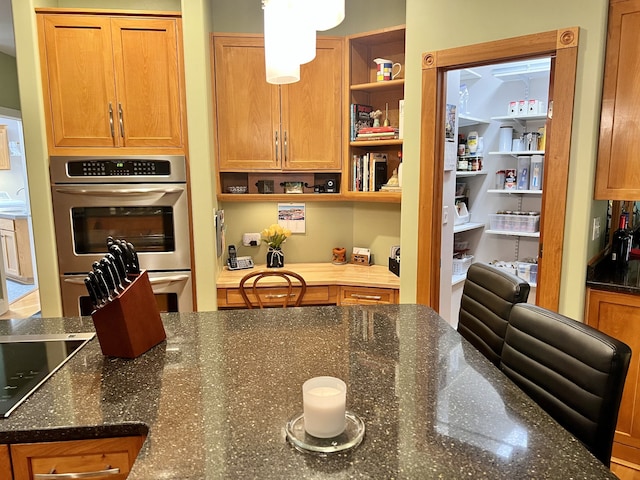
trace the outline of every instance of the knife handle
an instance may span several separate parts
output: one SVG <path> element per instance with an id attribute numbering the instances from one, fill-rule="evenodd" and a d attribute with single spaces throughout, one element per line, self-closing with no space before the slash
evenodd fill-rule
<path id="1" fill-rule="evenodd" d="M 116 297 L 118 293 L 118 282 L 116 276 L 118 274 L 114 275 L 114 271 L 112 268 L 111 262 L 106 258 L 102 258 L 99 263 L 105 279 L 110 290 Z"/>
<path id="2" fill-rule="evenodd" d="M 110 253 L 114 258 L 112 261 L 115 265 L 121 280 L 121 284 L 125 285 L 131 283 L 127 276 L 127 270 L 123 252 L 121 248 L 115 243 L 109 247 Z"/>
<path id="3" fill-rule="evenodd" d="M 131 273 L 138 274 L 140 273 L 140 267 L 139 262 L 138 255 L 132 243 L 128 242 L 126 244 L 129 251 L 131 255 L 132 260 L 131 263 Z"/>
<path id="4" fill-rule="evenodd" d="M 91 279 L 87 276 L 84 280 L 85 286 L 89 295 L 91 301 L 95 309 L 100 308 L 101 304 L 98 294 L 95 289 L 94 285 Z"/>
<path id="5" fill-rule="evenodd" d="M 88 273 L 88 276 L 93 282 L 99 297 L 103 304 L 104 303 L 110 301 L 109 290 L 107 285 L 104 279 L 102 272 L 99 268 L 97 269 L 94 268 L 94 270 Z"/>
<path id="6" fill-rule="evenodd" d="M 115 281 L 116 287 L 122 291 L 126 288 L 124 287 L 122 277 L 120 272 L 116 264 L 116 259 L 112 253 L 107 253 L 104 257 L 106 261 L 105 262 L 108 266 L 113 277 Z"/>

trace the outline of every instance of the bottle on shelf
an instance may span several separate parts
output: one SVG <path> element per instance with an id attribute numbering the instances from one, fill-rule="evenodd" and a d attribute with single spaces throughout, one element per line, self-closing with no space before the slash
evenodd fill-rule
<path id="1" fill-rule="evenodd" d="M 460 109 L 462 114 L 468 114 L 468 108 L 469 92 L 467 87 L 464 83 L 460 85 L 459 96 L 460 94 Z"/>
<path id="2" fill-rule="evenodd" d="M 611 261 L 617 270 L 627 270 L 629 260 L 632 242 L 632 235 L 627 226 L 628 219 L 627 214 L 623 213 L 620 217 L 619 223 L 619 227 L 613 234 L 612 242 Z"/>

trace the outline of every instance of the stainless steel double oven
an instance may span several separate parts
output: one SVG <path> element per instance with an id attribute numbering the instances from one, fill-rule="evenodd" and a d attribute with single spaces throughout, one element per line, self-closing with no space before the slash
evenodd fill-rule
<path id="1" fill-rule="evenodd" d="M 133 244 L 138 252 L 140 267 L 148 271 L 155 296 L 162 311 L 193 311 L 188 202 L 186 179 L 186 164 L 184 156 L 128 156 L 124 157 L 50 157 L 50 167 L 55 228 L 64 315 L 88 315 L 91 311 L 91 304 L 84 285 L 84 278 L 94 262 L 101 259 L 107 252 L 106 242 L 108 237 L 125 239 Z"/>

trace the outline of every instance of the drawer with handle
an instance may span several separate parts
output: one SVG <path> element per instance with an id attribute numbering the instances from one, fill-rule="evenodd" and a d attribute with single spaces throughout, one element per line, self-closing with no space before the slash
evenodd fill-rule
<path id="1" fill-rule="evenodd" d="M 341 286 L 340 288 L 337 305 L 362 304 L 397 304 L 399 300 L 399 291 L 395 289 L 364 287 Z"/>

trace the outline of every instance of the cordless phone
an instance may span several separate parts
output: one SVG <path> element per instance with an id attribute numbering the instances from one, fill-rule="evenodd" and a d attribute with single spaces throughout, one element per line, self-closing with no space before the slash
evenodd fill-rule
<path id="1" fill-rule="evenodd" d="M 229 245 L 228 250 L 228 265 L 230 269 L 237 269 L 238 267 L 237 260 L 236 249 L 235 245 Z"/>
<path id="2" fill-rule="evenodd" d="M 253 260 L 251 256 L 247 256 L 237 257 L 235 245 L 229 245 L 228 250 L 228 258 L 227 262 L 229 270 L 237 270 L 253 268 L 254 266 Z"/>

